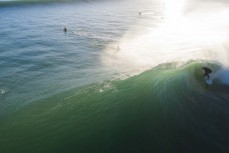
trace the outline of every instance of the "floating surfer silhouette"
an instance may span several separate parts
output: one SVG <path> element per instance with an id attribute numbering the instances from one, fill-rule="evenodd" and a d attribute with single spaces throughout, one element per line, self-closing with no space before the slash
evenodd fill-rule
<path id="1" fill-rule="evenodd" d="M 139 16 L 143 13 L 139 12 L 138 11 L 139 15 Z"/>
<path id="2" fill-rule="evenodd" d="M 210 79 L 209 73 L 210 75 L 212 72 L 212 70 L 210 68 L 206 67 L 202 67 L 202 68 L 205 72 L 204 71 L 203 77 L 208 77 L 206 78 Z"/>
<path id="3" fill-rule="evenodd" d="M 67 28 L 65 26 L 63 30 L 66 34 L 67 31 Z"/>

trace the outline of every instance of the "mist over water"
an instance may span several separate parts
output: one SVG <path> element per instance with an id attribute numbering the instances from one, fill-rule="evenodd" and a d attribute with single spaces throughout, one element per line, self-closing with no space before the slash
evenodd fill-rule
<path id="1" fill-rule="evenodd" d="M 174 0 L 172 1 L 163 1 L 158 3 L 157 7 L 160 13 L 156 12 L 156 8 L 152 9 L 156 15 L 148 15 L 148 10 L 140 16 L 138 23 L 128 31 L 126 33 L 121 39 L 105 49 L 105 54 L 104 63 L 111 65 L 126 65 L 129 67 L 139 69 L 139 67 L 148 68 L 155 66 L 161 63 L 172 62 L 176 61 L 186 62 L 190 60 L 208 60 L 217 61 L 227 66 L 229 61 L 227 40 L 229 40 L 228 35 L 229 17 L 228 6 L 222 2 L 212 1 L 196 1 Z M 141 26 L 144 22 L 148 26 Z M 118 49 L 113 46 L 117 45 Z"/>

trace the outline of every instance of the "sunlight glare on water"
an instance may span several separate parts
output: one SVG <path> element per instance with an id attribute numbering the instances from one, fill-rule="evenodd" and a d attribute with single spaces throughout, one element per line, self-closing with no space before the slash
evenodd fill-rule
<path id="1" fill-rule="evenodd" d="M 198 10 L 199 3 L 192 0 L 166 0 L 164 1 L 160 1 L 158 5 L 161 7 L 162 12 L 151 18 L 147 18 L 143 13 L 139 18 L 141 26 L 136 25 L 131 29 L 120 39 L 118 43 L 110 45 L 105 49 L 105 53 L 102 59 L 105 64 L 113 67 L 122 65 L 122 68 L 130 69 L 130 67 L 135 71 L 140 69 L 143 70 L 150 68 L 162 63 L 172 62 L 176 61 L 185 62 L 198 59 L 203 60 L 212 60 L 221 62 L 225 65 L 228 65 L 228 55 L 225 43 L 228 39 L 228 32 L 229 20 L 227 20 L 229 16 L 229 11 L 225 5 L 216 5 L 214 8 L 204 5 Z M 144 27 L 142 26 L 143 22 L 148 23 Z M 117 46 L 117 48 L 112 48 L 109 46 Z M 139 32 L 134 35 L 134 34 L 137 30 Z M 154 26 L 156 22 L 158 26 Z M 150 25 L 148 20 L 151 20 Z M 210 0 L 208 3 L 212 3 Z"/>

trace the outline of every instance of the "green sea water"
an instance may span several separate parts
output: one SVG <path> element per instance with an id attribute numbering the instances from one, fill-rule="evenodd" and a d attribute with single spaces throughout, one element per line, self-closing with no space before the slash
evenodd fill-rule
<path id="1" fill-rule="evenodd" d="M 2 152 L 69 152 L 158 152 L 225 152 L 229 149 L 227 139 L 229 124 L 228 100 L 229 98 L 229 87 L 219 84 L 214 87 L 206 85 L 201 76 L 202 74 L 199 68 L 202 64 L 197 62 L 193 62 L 180 68 L 171 69 L 171 64 L 163 65 L 124 80 L 109 80 L 99 83 L 93 84 L 65 92 L 33 103 L 17 112 L 1 118 L 0 136 L 1 148 Z M 214 65 L 215 70 L 220 70 L 220 66 Z"/>

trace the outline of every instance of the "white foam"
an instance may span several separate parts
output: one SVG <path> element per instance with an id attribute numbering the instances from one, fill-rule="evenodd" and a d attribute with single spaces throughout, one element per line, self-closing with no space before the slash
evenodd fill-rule
<path id="1" fill-rule="evenodd" d="M 6 91 L 7 90 L 1 89 L 0 90 L 0 94 L 4 94 Z"/>

